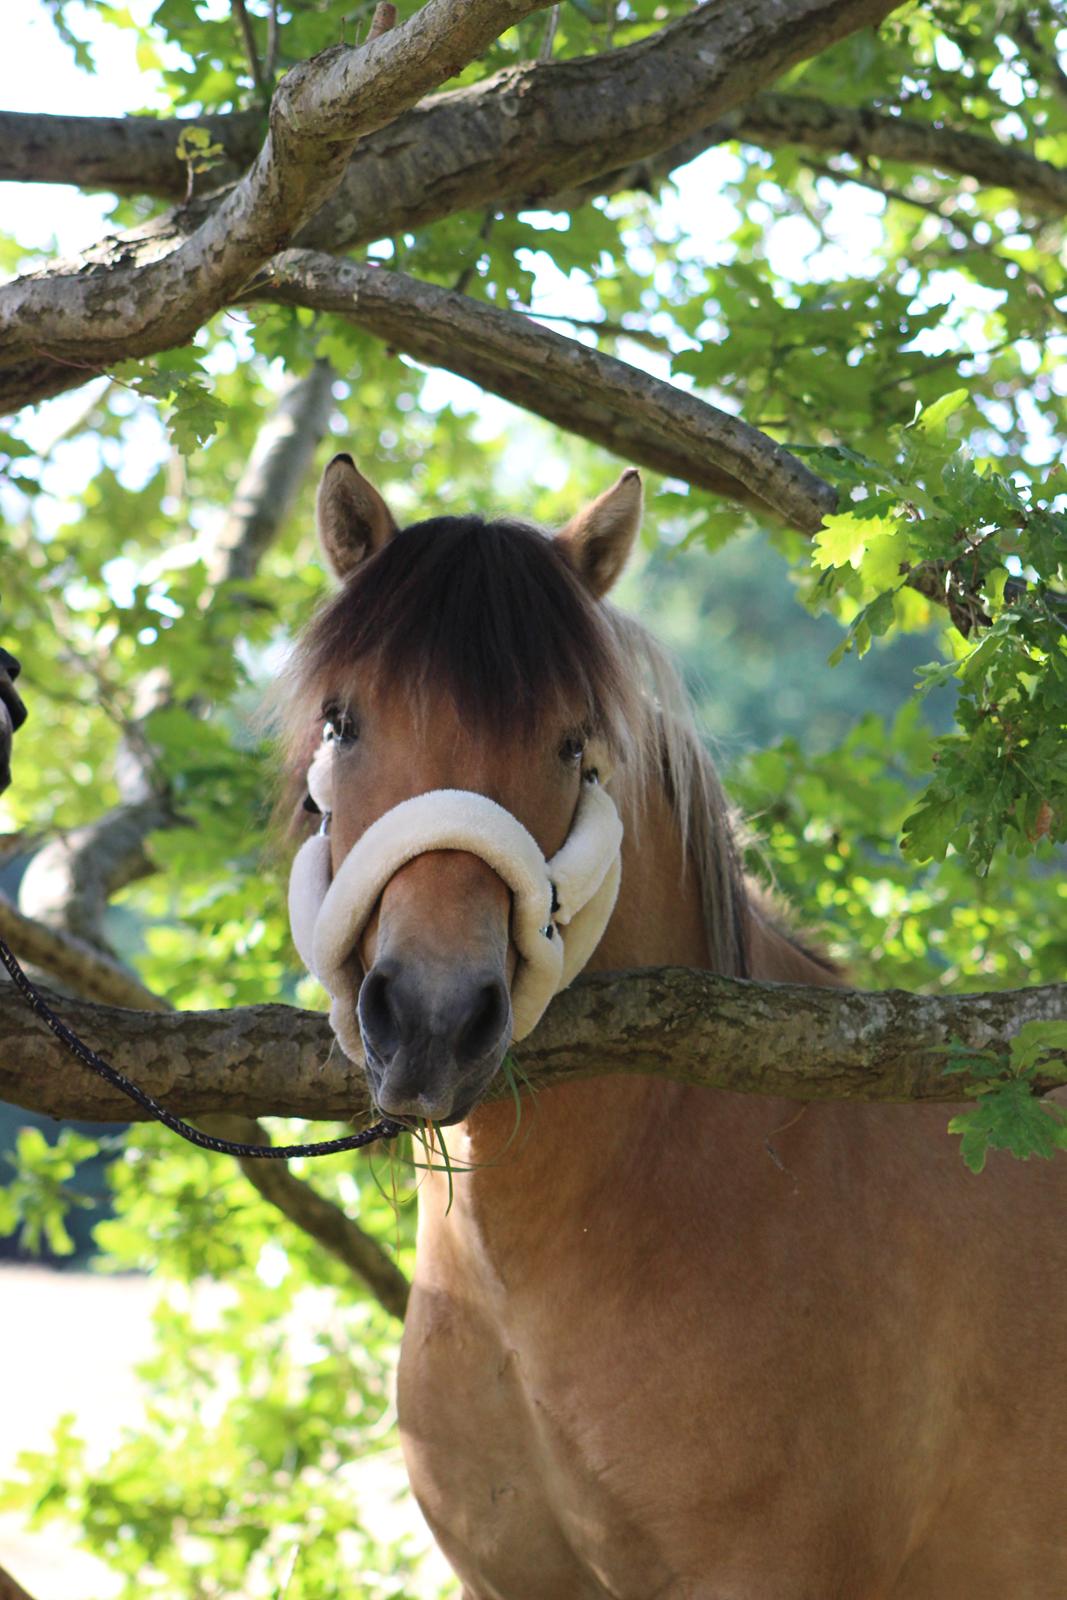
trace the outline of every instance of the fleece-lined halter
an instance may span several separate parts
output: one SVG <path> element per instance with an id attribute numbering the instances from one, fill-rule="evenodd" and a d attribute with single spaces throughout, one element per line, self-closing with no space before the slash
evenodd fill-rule
<path id="1" fill-rule="evenodd" d="M 569 834 L 560 850 L 547 861 L 531 834 L 511 813 L 484 795 L 464 790 L 434 790 L 399 803 L 368 828 L 333 875 L 328 825 L 332 809 L 333 747 L 328 734 L 308 772 L 309 795 L 323 814 L 322 830 L 302 846 L 293 863 L 289 887 L 289 915 L 294 942 L 301 959 L 332 997 L 334 1032 L 345 1033 L 334 1013 L 346 1000 L 343 970 L 355 955 L 365 927 L 386 885 L 403 865 L 429 850 L 461 850 L 482 858 L 512 891 L 511 937 L 520 958 L 512 987 L 513 1039 L 520 1039 L 531 1031 L 554 995 L 571 982 L 593 953 L 611 916 L 620 882 L 622 822 L 594 769 L 583 773 L 579 799 Z"/>

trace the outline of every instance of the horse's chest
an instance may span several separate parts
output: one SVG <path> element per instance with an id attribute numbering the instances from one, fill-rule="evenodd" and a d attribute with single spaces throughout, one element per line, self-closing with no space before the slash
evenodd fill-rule
<path id="1" fill-rule="evenodd" d="M 440 1545 L 463 1580 L 472 1600 L 606 1600 L 644 1600 L 664 1587 L 670 1576 L 633 1507 L 589 1435 L 577 1397 L 545 1375 L 542 1365 L 478 1309 L 425 1290 L 414 1295 L 405 1333 L 400 1375 L 400 1420 L 411 1483 Z"/>

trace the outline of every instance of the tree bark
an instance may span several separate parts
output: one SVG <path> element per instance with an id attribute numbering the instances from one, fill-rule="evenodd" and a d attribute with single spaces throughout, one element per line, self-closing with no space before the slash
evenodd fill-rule
<path id="1" fill-rule="evenodd" d="M 964 996 L 924 996 L 895 991 L 872 993 L 742 981 L 687 969 L 649 969 L 636 972 L 586 974 L 554 1001 L 537 1028 L 515 1053 L 532 1089 L 610 1073 L 652 1074 L 714 1089 L 803 1100 L 958 1102 L 979 1081 L 965 1073 L 948 1077 L 943 1070 L 955 1039 L 968 1049 L 1006 1054 L 1011 1038 L 1026 1021 L 1067 1019 L 1067 985 Z M 63 1018 L 121 1070 L 178 1114 L 194 1118 L 221 1112 L 361 1121 L 371 1113 L 362 1069 L 339 1053 L 325 1016 L 278 1005 L 161 1015 L 58 1001 Z M 105 1121 L 143 1116 L 141 1110 L 73 1060 L 10 987 L 0 993 L 0 1098 L 53 1116 Z M 1067 1083 L 1067 1061 L 1062 1054 L 1045 1067 L 1035 1086 L 1040 1093 Z"/>
<path id="2" fill-rule="evenodd" d="M 543 7 L 547 0 L 431 0 L 403 26 L 355 49 L 337 45 L 289 71 L 272 99 L 268 136 L 248 174 L 216 204 L 190 236 L 165 246 L 156 227 L 139 253 L 132 240 L 111 241 L 88 266 L 56 268 L 20 278 L 0 289 L 0 364 L 10 366 L 43 356 L 92 368 L 182 344 L 238 291 L 243 282 L 308 220 L 337 187 L 357 137 L 393 120 L 436 84 L 454 75 L 512 23 Z"/>
<path id="3" fill-rule="evenodd" d="M 444 95 L 394 121 L 420 95 L 462 64 L 458 53 L 400 50 L 417 24 L 431 36 L 430 14 L 464 13 L 452 29 L 477 53 L 475 21 L 491 12 L 503 26 L 541 7 L 532 0 L 432 0 L 408 24 L 362 51 L 329 51 L 289 73 L 274 96 L 270 134 L 251 171 L 232 190 L 97 249 L 74 268 L 16 280 L 0 290 L 0 409 L 10 410 L 85 382 L 110 362 L 164 349 L 188 339 L 267 258 L 297 234 L 297 243 L 317 248 L 343 249 L 480 203 L 542 200 L 557 189 L 668 146 L 742 102 L 791 65 L 862 26 L 874 25 L 893 9 L 893 0 L 755 0 L 747 5 L 709 4 L 639 44 L 595 58 L 515 68 L 471 89 Z M 357 165 L 344 172 L 355 138 L 377 130 L 378 141 L 364 138 Z M 345 174 L 335 205 L 324 204 Z M 407 76 L 395 69 L 411 57 Z"/>

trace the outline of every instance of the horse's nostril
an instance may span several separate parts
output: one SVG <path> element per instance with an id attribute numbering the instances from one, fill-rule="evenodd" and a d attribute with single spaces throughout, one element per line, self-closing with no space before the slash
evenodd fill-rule
<path id="1" fill-rule="evenodd" d="M 359 1023 L 365 1040 L 380 1058 L 387 1059 L 395 1052 L 401 1042 L 401 1030 L 396 1012 L 392 1003 L 391 980 L 389 973 L 380 967 L 375 967 L 367 974 L 360 989 L 358 1005 Z"/>
<path id="2" fill-rule="evenodd" d="M 484 984 L 477 990 L 470 1014 L 457 1036 L 455 1050 L 457 1060 L 462 1063 L 481 1060 L 498 1044 L 507 1020 L 509 1001 L 508 990 L 502 982 L 495 980 Z"/>

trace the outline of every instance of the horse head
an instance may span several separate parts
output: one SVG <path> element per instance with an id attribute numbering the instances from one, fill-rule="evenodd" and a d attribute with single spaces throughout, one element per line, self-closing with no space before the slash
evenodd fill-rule
<path id="1" fill-rule="evenodd" d="M 639 528 L 642 495 L 639 475 L 631 470 L 554 536 L 519 521 L 441 516 L 400 529 L 382 498 L 345 454 L 327 466 L 318 496 L 319 539 L 341 588 L 313 620 L 296 652 L 289 747 L 296 770 L 308 769 L 309 804 L 330 817 L 328 836 L 306 844 L 294 868 L 291 914 L 298 948 L 331 991 L 333 1028 L 345 1053 L 364 1061 L 374 1100 L 387 1115 L 452 1123 L 466 1116 L 496 1075 L 514 1033 L 527 1031 L 552 994 L 590 954 L 614 902 L 621 826 L 600 784 L 626 752 L 628 676 L 602 599 L 621 571 Z"/>

